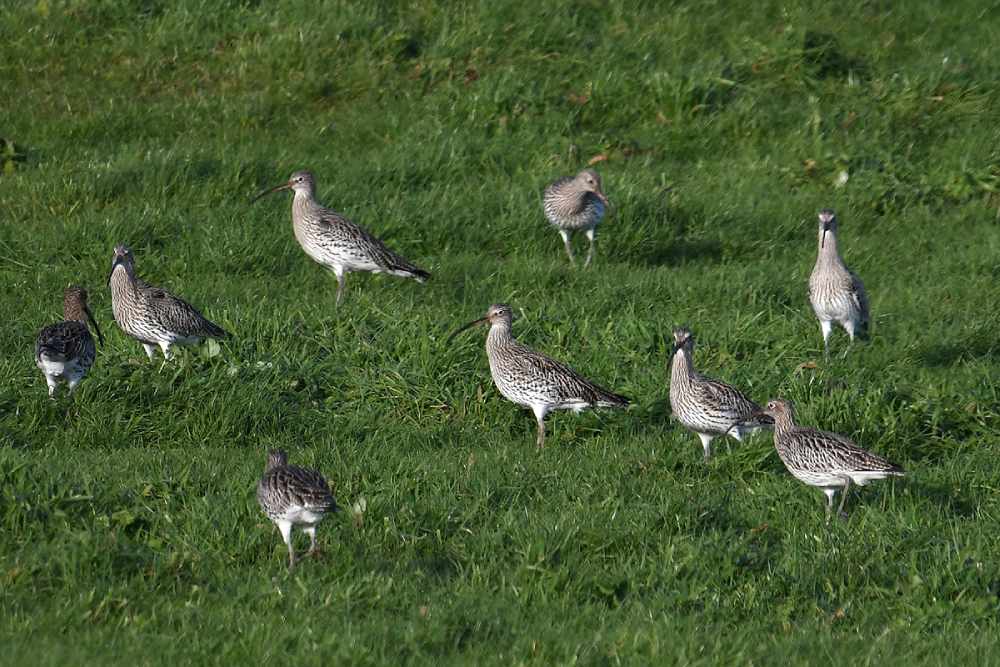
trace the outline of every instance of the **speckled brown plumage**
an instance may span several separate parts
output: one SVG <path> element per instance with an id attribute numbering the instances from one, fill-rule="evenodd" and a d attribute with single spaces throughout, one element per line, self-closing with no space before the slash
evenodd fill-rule
<path id="1" fill-rule="evenodd" d="M 848 491 L 852 483 L 862 486 L 873 480 L 883 479 L 889 476 L 904 476 L 904 470 L 880 456 L 859 447 L 845 436 L 795 424 L 793 405 L 785 399 L 774 399 L 768 403 L 763 412 L 774 419 L 774 443 L 777 453 L 790 473 L 805 484 L 820 488 L 827 496 L 827 522 L 831 516 L 835 492 L 841 490 L 842 496 L 838 514 L 842 515 Z"/>
<path id="2" fill-rule="evenodd" d="M 293 231 L 297 241 L 310 258 L 334 272 L 338 282 L 336 302 L 341 303 L 347 272 L 363 272 L 382 273 L 414 279 L 421 283 L 430 278 L 430 273 L 418 267 L 391 250 L 379 239 L 360 226 L 337 212 L 322 205 L 316 200 L 314 175 L 307 171 L 299 171 L 292 174 L 288 182 L 259 194 L 254 200 L 270 193 L 289 189 L 293 191 L 292 210 Z"/>
<path id="3" fill-rule="evenodd" d="M 518 342 L 511 334 L 512 310 L 508 304 L 493 304 L 485 317 L 469 323 L 452 334 L 449 339 L 473 325 L 489 322 L 490 326 L 486 347 L 492 378 L 500 393 L 509 400 L 532 410 L 536 418 L 538 430 L 537 445 L 543 447 L 545 439 L 544 417 L 552 410 L 570 409 L 576 412 L 595 407 L 626 408 L 630 400 L 590 381 L 569 367 Z"/>
<path id="4" fill-rule="evenodd" d="M 37 335 L 35 347 L 35 362 L 45 377 L 50 398 L 54 398 L 59 383 L 66 382 L 70 395 L 93 364 L 96 354 L 96 346 L 87 324 L 93 327 L 99 339 L 104 343 L 100 330 L 89 308 L 87 292 L 83 288 L 72 286 L 64 291 L 63 307 L 64 321 L 46 326 Z"/>
<path id="5" fill-rule="evenodd" d="M 694 335 L 686 328 L 679 328 L 673 332 L 675 343 L 670 376 L 670 400 L 673 413 L 683 426 L 698 435 L 703 447 L 705 461 L 711 457 L 711 442 L 715 437 L 729 435 L 739 441 L 751 431 L 772 425 L 770 418 L 760 415 L 760 406 L 748 398 L 736 388 L 698 373 L 693 367 Z"/>
<path id="6" fill-rule="evenodd" d="M 338 508 L 329 486 L 323 476 L 317 471 L 288 464 L 287 454 L 282 450 L 273 450 L 269 453 L 265 471 L 257 486 L 257 499 L 263 511 L 278 528 L 289 550 L 289 568 L 294 567 L 296 560 L 292 539 L 293 526 L 300 526 L 310 537 L 310 555 L 317 552 L 316 527 L 328 513 L 336 512 Z"/>
<path id="7" fill-rule="evenodd" d="M 157 346 L 161 349 L 165 360 L 172 358 L 171 347 L 176 344 L 196 344 L 206 338 L 224 338 L 228 336 L 227 332 L 203 316 L 198 310 L 182 299 L 161 288 L 150 285 L 136 276 L 134 265 L 134 256 L 129 248 L 119 244 L 115 249 L 114 259 L 108 283 L 111 289 L 113 314 L 122 331 L 142 344 L 151 361 Z"/>
<path id="8" fill-rule="evenodd" d="M 868 296 L 860 278 L 848 268 L 839 255 L 837 234 L 838 222 L 835 213 L 828 208 L 819 213 L 818 251 L 817 258 L 808 283 L 810 302 L 821 326 L 824 344 L 824 354 L 828 355 L 829 338 L 834 321 L 843 327 L 848 334 L 852 344 L 856 335 L 863 337 L 867 335 L 870 317 Z"/>
<path id="9" fill-rule="evenodd" d="M 565 249 L 571 263 L 575 262 L 571 242 L 571 233 L 577 231 L 584 231 L 589 241 L 589 250 L 584 266 L 589 266 L 594 256 L 596 229 L 603 219 L 609 206 L 608 200 L 603 192 L 601 179 L 598 173 L 591 169 L 586 169 L 571 177 L 562 177 L 548 185 L 543 192 L 543 208 L 546 218 L 559 232 L 563 240 Z"/>

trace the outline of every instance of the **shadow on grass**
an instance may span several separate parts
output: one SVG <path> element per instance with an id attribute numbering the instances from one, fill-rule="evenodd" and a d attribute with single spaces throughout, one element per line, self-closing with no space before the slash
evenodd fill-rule
<path id="1" fill-rule="evenodd" d="M 684 239 L 659 240 L 654 239 L 643 247 L 637 258 L 638 261 L 649 266 L 672 265 L 678 265 L 693 262 L 698 263 L 717 262 L 721 260 L 723 253 L 722 243 L 717 240 L 711 239 L 688 240 Z"/>
<path id="2" fill-rule="evenodd" d="M 957 342 L 931 345 L 923 349 L 919 354 L 920 361 L 926 367 L 936 368 L 949 366 L 965 361 L 985 357 L 996 357 L 996 341 L 983 335 L 973 338 Z"/>
<path id="3" fill-rule="evenodd" d="M 975 516 L 976 512 L 975 504 L 956 487 L 951 485 L 927 483 L 911 480 L 908 485 L 912 494 L 916 497 L 925 498 L 935 506 L 940 508 L 943 512 L 964 518 L 971 518 Z"/>

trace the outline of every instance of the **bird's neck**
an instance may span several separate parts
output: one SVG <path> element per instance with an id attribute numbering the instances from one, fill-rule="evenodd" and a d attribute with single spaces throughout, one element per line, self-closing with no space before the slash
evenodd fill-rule
<path id="1" fill-rule="evenodd" d="M 510 325 L 505 322 L 496 322 L 491 325 L 487 338 L 487 351 L 505 348 L 511 345 L 514 341 L 511 334 Z"/>
<path id="2" fill-rule="evenodd" d="M 673 354 L 671 374 L 671 382 L 678 385 L 687 385 L 690 381 L 694 373 L 693 362 L 690 354 L 683 348 L 680 348 Z"/>
<path id="3" fill-rule="evenodd" d="M 123 297 L 124 296 L 130 297 L 137 291 L 137 287 L 133 278 L 124 266 L 119 264 L 113 271 L 109 282 L 113 296 Z"/>
<path id="4" fill-rule="evenodd" d="M 297 218 L 303 216 L 313 213 L 315 209 L 320 208 L 319 204 L 311 193 L 306 191 L 298 190 L 294 192 L 292 204 L 293 217 Z"/>
<path id="5" fill-rule="evenodd" d="M 836 233 L 833 231 L 826 232 L 824 237 L 824 233 L 821 228 L 818 235 L 818 246 L 817 265 L 838 265 L 842 263 L 838 250 Z"/>
<path id="6" fill-rule="evenodd" d="M 64 321 L 78 321 L 87 324 L 86 314 L 82 302 L 74 301 L 64 303 Z"/>
<path id="7" fill-rule="evenodd" d="M 774 415 L 774 425 L 775 435 L 779 437 L 789 434 L 796 426 L 791 415 L 785 412 Z"/>

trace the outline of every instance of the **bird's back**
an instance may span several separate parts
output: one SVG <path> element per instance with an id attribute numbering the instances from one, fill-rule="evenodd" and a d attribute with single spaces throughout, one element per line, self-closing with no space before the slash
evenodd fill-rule
<path id="1" fill-rule="evenodd" d="M 377 272 L 382 272 L 414 278 L 421 282 L 429 278 L 430 274 L 389 249 L 382 241 L 361 226 L 331 209 L 317 206 L 300 213 L 295 226 L 296 237 L 302 247 L 314 260 L 331 267 L 339 265 L 349 270 Z"/>
<path id="2" fill-rule="evenodd" d="M 258 483 L 257 494 L 258 502 L 267 516 L 273 520 L 281 519 L 304 523 L 316 523 L 327 513 L 337 509 L 335 500 L 325 479 L 316 471 L 292 465 L 274 467 L 266 471 Z"/>
<path id="3" fill-rule="evenodd" d="M 812 428 L 798 426 L 776 434 L 775 443 L 780 457 L 791 472 L 797 476 L 801 474 L 840 477 L 851 477 L 856 483 L 863 484 L 869 479 L 881 478 L 890 475 L 902 475 L 904 470 L 880 456 L 859 447 L 845 436 Z"/>
<path id="4" fill-rule="evenodd" d="M 500 392 L 511 401 L 525 405 L 541 403 L 556 407 L 577 408 L 588 406 L 605 407 L 627 407 L 629 400 L 625 397 L 610 391 L 585 378 L 568 366 L 515 341 L 493 351 L 489 356 L 492 376 Z"/>
<path id="5" fill-rule="evenodd" d="M 543 193 L 543 208 L 547 219 L 555 227 L 567 230 L 585 229 L 594 227 L 602 221 L 605 211 L 605 205 L 596 195 L 590 192 L 577 192 L 574 187 L 575 179 L 571 177 L 563 177 L 555 181 L 547 187 Z"/>
<path id="6" fill-rule="evenodd" d="M 93 362 L 96 352 L 94 340 L 87 326 L 81 322 L 75 321 L 64 321 L 46 326 L 41 330 L 36 339 L 35 353 L 36 363 L 41 365 L 43 361 L 63 363 L 77 361 L 86 368 Z"/>

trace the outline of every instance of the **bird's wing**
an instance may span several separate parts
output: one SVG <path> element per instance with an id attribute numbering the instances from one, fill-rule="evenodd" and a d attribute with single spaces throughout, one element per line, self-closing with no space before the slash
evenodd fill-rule
<path id="1" fill-rule="evenodd" d="M 726 383 L 700 375 L 700 381 L 695 384 L 695 390 L 699 392 L 706 401 L 731 413 L 740 420 L 748 419 L 755 413 L 760 411 L 760 406 L 749 399 L 739 390 Z"/>
<path id="2" fill-rule="evenodd" d="M 629 399 L 613 392 L 587 379 L 568 366 L 562 363 L 519 344 L 518 351 L 514 356 L 530 375 L 540 375 L 551 386 L 557 387 L 562 399 L 570 400 L 577 399 L 592 405 L 603 404 L 627 407 Z"/>
<path id="3" fill-rule="evenodd" d="M 142 293 L 150 303 L 151 309 L 157 319 L 167 330 L 193 336 L 203 336 L 221 338 L 228 336 L 227 332 L 206 318 L 196 309 L 187 302 L 162 288 L 152 286 L 147 283 L 142 283 L 140 288 Z"/>
<path id="4" fill-rule="evenodd" d="M 286 486 L 294 502 L 302 507 L 317 509 L 325 511 L 334 511 L 338 508 L 328 484 L 321 474 L 313 470 L 290 465 L 285 467 L 283 471 L 286 482 Z"/>
<path id="5" fill-rule="evenodd" d="M 364 259 L 368 259 L 383 269 L 389 271 L 400 271 L 411 274 L 422 279 L 430 278 L 430 274 L 407 260 L 387 247 L 383 241 L 369 232 L 363 227 L 336 212 L 326 208 L 320 218 L 320 222 L 327 234 L 343 247 L 355 247 L 364 255 Z"/>
<path id="6" fill-rule="evenodd" d="M 849 272 L 851 282 L 850 287 L 851 294 L 856 306 L 861 314 L 862 321 L 867 324 L 869 321 L 869 301 L 866 291 L 860 278 L 854 272 Z"/>
<path id="7" fill-rule="evenodd" d="M 35 348 L 36 360 L 43 354 L 48 359 L 54 361 L 67 361 L 78 358 L 83 355 L 88 346 L 94 347 L 93 339 L 87 327 L 79 321 L 64 321 L 59 323 L 46 326 L 38 335 Z"/>

